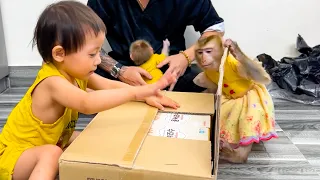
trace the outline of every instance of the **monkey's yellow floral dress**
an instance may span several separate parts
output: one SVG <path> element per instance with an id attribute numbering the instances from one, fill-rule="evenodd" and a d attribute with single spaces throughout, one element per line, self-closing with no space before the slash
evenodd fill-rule
<path id="1" fill-rule="evenodd" d="M 275 130 L 275 120 L 274 105 L 271 97 L 265 85 L 255 83 L 254 81 L 241 77 L 238 72 L 237 66 L 239 62 L 231 55 L 229 55 L 225 63 L 224 70 L 224 75 L 222 91 L 223 91 L 221 111 L 220 130 L 220 137 L 233 145 L 242 146 L 248 145 L 254 142 L 258 143 L 261 141 L 266 141 L 278 137 L 278 136 Z M 205 73 L 208 78 L 215 83 L 218 84 L 219 72 L 211 70 L 206 70 Z"/>

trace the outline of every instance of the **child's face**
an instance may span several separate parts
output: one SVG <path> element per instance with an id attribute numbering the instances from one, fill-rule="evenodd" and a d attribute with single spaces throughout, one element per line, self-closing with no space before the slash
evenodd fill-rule
<path id="1" fill-rule="evenodd" d="M 78 50 L 79 51 L 65 56 L 62 65 L 65 72 L 72 77 L 80 79 L 88 79 L 91 74 L 93 74 L 97 67 L 101 62 L 100 55 L 100 51 L 104 42 L 105 36 L 104 32 L 100 32 L 97 37 L 93 34 L 88 33 L 86 39 L 86 41 L 82 48 Z"/>
<path id="2" fill-rule="evenodd" d="M 196 52 L 197 59 L 200 66 L 204 68 L 205 69 L 211 69 L 218 70 L 220 65 L 221 59 L 223 55 L 223 49 L 216 44 L 214 41 L 210 42 L 201 48 L 199 48 Z"/>

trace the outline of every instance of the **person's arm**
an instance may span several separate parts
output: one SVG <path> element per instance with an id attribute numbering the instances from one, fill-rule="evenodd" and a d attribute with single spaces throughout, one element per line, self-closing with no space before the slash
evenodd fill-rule
<path id="1" fill-rule="evenodd" d="M 183 22 L 187 22 L 187 25 L 193 25 L 195 30 L 201 33 L 203 37 L 212 34 L 218 34 L 223 37 L 224 33 L 224 21 L 221 17 L 220 18 L 212 5 L 211 0 L 194 0 L 192 1 L 184 1 L 179 4 L 183 18 Z M 188 67 L 195 58 L 195 45 L 192 46 L 176 55 L 172 55 L 168 57 L 163 61 L 157 65 L 157 68 L 160 68 L 169 63 L 169 67 L 165 73 L 172 74 L 176 74 L 178 78 L 183 75 Z M 169 90 L 173 90 L 175 85 L 176 84 L 171 84 Z"/>
<path id="2" fill-rule="evenodd" d="M 100 75 L 93 73 L 95 74 L 90 75 L 88 82 L 88 88 L 92 89 L 93 90 L 103 90 L 112 89 L 123 88 L 127 88 L 132 87 L 132 86 L 122 82 L 118 81 L 111 80 L 100 76 Z"/>
<path id="3" fill-rule="evenodd" d="M 101 69 L 107 72 L 117 79 L 121 80 L 121 81 L 131 85 L 144 85 L 147 83 L 143 80 L 142 76 L 143 76 L 149 79 L 152 79 L 151 75 L 146 71 L 143 69 L 139 67 L 131 66 L 124 66 L 111 57 L 103 50 L 102 51 L 100 56 L 101 58 L 101 62 L 99 66 Z M 88 0 L 87 4 L 103 21 L 107 27 L 108 30 L 108 25 L 112 24 L 114 17 L 110 16 L 113 14 L 108 14 L 110 11 L 110 5 L 112 2 L 104 0 Z"/>
<path id="4" fill-rule="evenodd" d="M 112 89 L 92 91 L 93 92 L 87 92 L 75 86 L 64 78 L 57 76 L 47 77 L 44 82 L 48 93 L 54 101 L 63 106 L 77 111 L 86 114 L 92 114 L 116 107 L 129 101 L 136 100 L 144 99 L 151 96 L 162 97 L 160 90 L 168 86 L 174 79 L 173 77 L 167 77 L 163 78 L 156 83 L 144 86 L 134 86 Z M 119 83 L 118 85 L 113 84 L 113 86 L 119 87 Z"/>
<path id="5" fill-rule="evenodd" d="M 189 9 L 186 10 L 186 15 L 188 19 L 189 24 L 194 26 L 195 31 L 199 32 L 201 33 L 201 37 L 199 38 L 215 34 L 216 35 L 224 36 L 225 29 L 224 24 L 224 20 L 218 14 L 212 4 L 211 0 L 198 0 L 196 1 L 189 1 L 191 2 L 188 7 Z M 195 59 L 194 48 L 195 45 L 193 45 L 184 51 L 189 57 L 192 62 Z"/>
<path id="6" fill-rule="evenodd" d="M 92 74 L 89 79 L 88 82 L 88 88 L 95 90 L 104 90 L 122 88 L 128 88 L 133 86 L 117 81 L 107 79 L 102 77 L 97 74 Z M 148 97 L 140 99 L 136 99 L 136 101 L 145 102 L 149 105 L 155 107 L 159 109 L 163 109 L 164 108 L 163 106 L 169 107 L 175 109 L 179 107 L 179 104 L 171 99 L 167 97 L 163 96 L 160 98 L 159 98 L 155 96 L 152 96 Z"/>
<path id="7" fill-rule="evenodd" d="M 101 62 L 99 65 L 100 68 L 110 73 L 111 75 L 125 83 L 135 86 L 142 85 L 146 85 L 146 83 L 142 77 L 143 76 L 149 79 L 152 79 L 152 76 L 145 70 L 139 67 L 131 66 L 124 66 L 115 60 L 111 57 L 102 49 L 101 48 L 100 59 L 101 57 Z"/>
<path id="8" fill-rule="evenodd" d="M 92 114 L 96 113 L 115 107 L 124 103 L 135 99 L 135 92 L 133 88 L 124 88 L 105 90 L 96 91 L 88 92 L 82 90 L 73 85 L 65 79 L 57 76 L 53 76 L 55 77 L 50 77 L 46 79 L 46 85 L 49 93 L 54 101 L 64 106 L 85 114 Z"/>
<path id="9" fill-rule="evenodd" d="M 187 55 L 189 58 L 191 62 L 195 60 L 195 44 L 194 44 L 188 48 L 184 51 Z M 200 38 L 205 37 L 212 35 L 218 35 L 222 37 L 224 34 L 223 32 L 215 31 L 208 31 L 203 33 L 202 33 L 200 37 Z"/>
<path id="10" fill-rule="evenodd" d="M 98 65 L 101 69 L 105 70 L 105 71 L 110 73 L 112 69 L 118 62 L 111 57 L 106 53 L 104 49 L 101 49 L 100 55 L 101 61 L 102 62 Z"/>
<path id="11" fill-rule="evenodd" d="M 87 6 L 91 8 L 102 20 L 108 29 L 108 25 L 112 23 L 112 18 L 109 16 L 107 8 L 108 8 L 108 3 L 107 1 L 95 0 L 88 0 L 87 2 Z M 104 49 L 101 49 L 100 58 L 101 58 L 101 62 L 99 65 L 100 68 L 109 73 L 112 75 L 111 72 L 112 70 L 118 62 L 111 57 L 106 53 Z"/>

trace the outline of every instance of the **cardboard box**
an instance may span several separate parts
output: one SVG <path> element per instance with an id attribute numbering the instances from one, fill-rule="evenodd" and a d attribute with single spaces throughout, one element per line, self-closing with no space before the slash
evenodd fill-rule
<path id="1" fill-rule="evenodd" d="M 203 140 L 210 141 L 210 129 L 211 115 L 201 115 L 178 113 L 158 112 L 149 131 L 149 135 L 154 136 L 166 137 L 171 138 L 176 138 L 196 140 Z"/>
<path id="2" fill-rule="evenodd" d="M 135 102 L 131 102 L 109 110 L 100 113 L 96 116 L 79 136 L 66 150 L 59 159 L 59 168 L 60 180 L 176 180 L 180 179 L 187 180 L 215 180 L 217 176 L 217 168 L 219 144 L 217 127 L 220 123 L 215 123 L 214 114 L 216 108 L 214 107 L 215 99 L 213 94 L 197 93 L 167 92 L 163 92 L 169 97 L 180 103 L 181 107 L 177 110 L 169 109 L 165 109 L 164 112 L 204 115 L 210 116 L 212 128 L 217 132 L 211 135 L 212 141 L 171 138 L 162 137 L 147 135 L 158 112 L 158 110 L 143 103 Z"/>

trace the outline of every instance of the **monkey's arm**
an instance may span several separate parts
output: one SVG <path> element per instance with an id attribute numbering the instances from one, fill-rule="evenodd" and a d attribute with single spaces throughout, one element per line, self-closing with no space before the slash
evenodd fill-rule
<path id="1" fill-rule="evenodd" d="M 170 55 L 169 54 L 169 51 L 170 43 L 167 38 L 164 42 L 163 40 L 163 48 L 161 53 L 165 55 L 166 56 Z"/>
<path id="2" fill-rule="evenodd" d="M 246 56 L 243 56 L 237 60 L 241 63 L 238 66 L 238 71 L 240 75 L 244 78 L 249 78 L 256 82 L 263 84 L 269 84 L 271 81 L 271 79 L 269 75 L 262 66 L 263 65 L 259 62 L 255 60 L 252 60 Z"/>
<path id="3" fill-rule="evenodd" d="M 207 91 L 205 92 L 212 93 L 216 92 L 217 88 L 217 85 L 214 83 L 209 79 L 208 78 L 204 72 L 202 72 L 198 74 L 193 80 L 194 83 L 199 86 L 205 88 L 207 88 Z"/>

